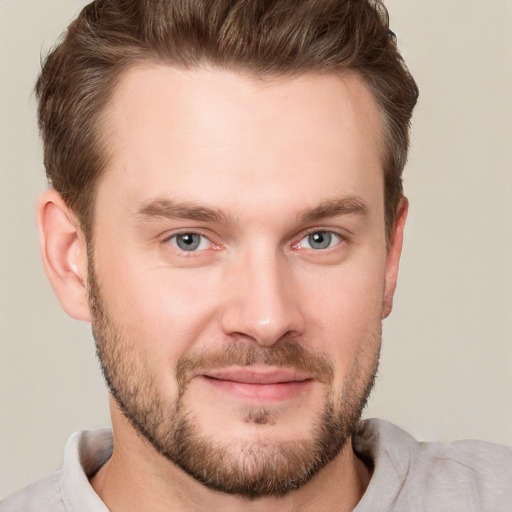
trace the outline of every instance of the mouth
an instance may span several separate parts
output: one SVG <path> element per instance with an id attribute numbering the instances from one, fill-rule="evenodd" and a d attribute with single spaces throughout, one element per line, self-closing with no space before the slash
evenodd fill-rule
<path id="1" fill-rule="evenodd" d="M 254 402 L 265 403 L 280 402 L 292 399 L 306 392 L 315 380 L 312 375 L 305 374 L 292 369 L 274 368 L 254 368 L 232 368 L 206 371 L 199 376 L 209 387 L 218 392 L 237 398 Z"/>

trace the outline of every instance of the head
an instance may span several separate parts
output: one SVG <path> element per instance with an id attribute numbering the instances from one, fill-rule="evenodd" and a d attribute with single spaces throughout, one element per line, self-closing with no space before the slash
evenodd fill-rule
<path id="1" fill-rule="evenodd" d="M 137 64 L 148 62 L 168 65 L 181 69 L 192 69 L 208 65 L 266 79 L 312 73 L 340 74 L 349 71 L 357 74 L 370 89 L 379 109 L 381 119 L 386 229 L 389 238 L 402 193 L 402 174 L 407 158 L 410 119 L 419 92 L 398 51 L 394 35 L 389 29 L 386 9 L 379 0 L 318 1 L 314 0 L 242 1 L 220 0 L 208 2 L 195 2 L 98 0 L 87 5 L 69 28 L 62 41 L 47 58 L 36 85 L 36 92 L 39 102 L 39 123 L 44 145 L 45 166 L 49 182 L 78 216 L 84 233 L 89 236 L 93 227 L 95 194 L 100 177 L 107 167 L 109 153 L 106 141 L 108 104 L 124 72 Z"/>
<path id="2" fill-rule="evenodd" d="M 45 266 L 62 305 L 73 317 L 91 321 L 103 371 L 117 405 L 117 422 L 140 432 L 155 452 L 211 488 L 251 497 L 284 494 L 306 483 L 345 449 L 373 384 L 379 357 L 381 320 L 391 311 L 406 208 L 400 179 L 407 155 L 409 122 L 418 91 L 399 54 L 382 3 L 370 1 L 136 1 L 108 0 L 88 4 L 46 61 L 36 87 L 48 178 L 53 188 L 41 202 L 39 218 Z"/>

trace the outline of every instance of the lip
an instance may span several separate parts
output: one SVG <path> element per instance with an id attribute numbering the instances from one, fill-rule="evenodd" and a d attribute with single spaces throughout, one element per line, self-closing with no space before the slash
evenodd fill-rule
<path id="1" fill-rule="evenodd" d="M 313 376 L 290 369 L 230 368 L 205 371 L 201 376 L 203 381 L 212 388 L 222 393 L 246 400 L 265 403 L 280 402 L 294 398 L 307 391 L 314 381 Z"/>
<path id="2" fill-rule="evenodd" d="M 299 382 L 311 379 L 313 375 L 305 374 L 293 369 L 281 368 L 230 368 L 228 369 L 219 369 L 206 371 L 203 375 L 213 379 L 230 381 L 251 384 L 274 384 L 294 382 Z"/>

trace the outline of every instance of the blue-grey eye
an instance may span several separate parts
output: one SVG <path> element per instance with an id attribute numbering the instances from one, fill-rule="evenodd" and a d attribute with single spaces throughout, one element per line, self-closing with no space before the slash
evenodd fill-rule
<path id="1" fill-rule="evenodd" d="M 320 231 L 311 233 L 305 237 L 300 241 L 300 248 L 308 248 L 312 249 L 319 250 L 327 249 L 336 245 L 340 242 L 340 236 L 335 233 L 328 231 Z"/>
<path id="2" fill-rule="evenodd" d="M 173 245 L 179 249 L 183 251 L 190 252 L 192 251 L 203 250 L 209 247 L 209 242 L 207 238 L 202 235 L 195 233 L 181 233 L 171 237 L 169 241 Z"/>

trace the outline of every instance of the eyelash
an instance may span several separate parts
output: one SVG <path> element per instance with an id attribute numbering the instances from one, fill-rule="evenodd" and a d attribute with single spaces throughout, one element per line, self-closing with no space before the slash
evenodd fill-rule
<path id="1" fill-rule="evenodd" d="M 210 237 L 203 232 L 190 230 L 174 233 L 163 240 L 164 243 L 172 245 L 173 248 L 182 255 L 189 257 L 196 256 L 209 249 L 218 249 L 221 247 L 210 240 Z M 304 249 L 312 250 L 315 252 L 325 252 L 336 247 L 346 241 L 346 237 L 335 231 L 328 229 L 317 229 L 312 229 L 301 236 L 300 240 L 292 245 L 292 248 L 301 250 Z M 186 250 L 179 247 L 177 242 L 175 244 L 170 241 L 184 235 L 198 236 L 208 241 L 209 247 L 201 249 Z M 336 245 L 325 247 L 326 248 L 301 247 L 301 242 L 311 236 L 316 234 L 329 235 L 337 240 Z M 203 243 L 199 240 L 199 244 Z"/>
<path id="2" fill-rule="evenodd" d="M 183 231 L 176 233 L 174 233 L 163 240 L 163 243 L 169 244 L 178 252 L 189 257 L 202 252 L 210 248 L 215 249 L 221 248 L 213 242 L 212 242 L 209 236 L 202 232 L 198 231 L 191 230 L 189 231 Z M 175 238 L 186 235 L 195 235 L 200 237 L 208 241 L 209 247 L 204 249 L 196 250 L 191 250 L 189 251 L 182 249 L 178 246 L 173 244 L 171 241 Z"/>
<path id="3" fill-rule="evenodd" d="M 346 241 L 346 237 L 335 231 L 331 229 L 323 229 L 315 228 L 306 233 L 299 241 L 291 246 L 300 249 L 310 249 L 316 252 L 322 252 L 330 250 L 328 249 L 333 249 L 339 245 L 343 242 Z M 302 241 L 315 234 L 327 234 L 332 236 L 336 238 L 337 242 L 334 246 L 321 249 L 307 248 L 301 247 L 299 246 Z"/>

